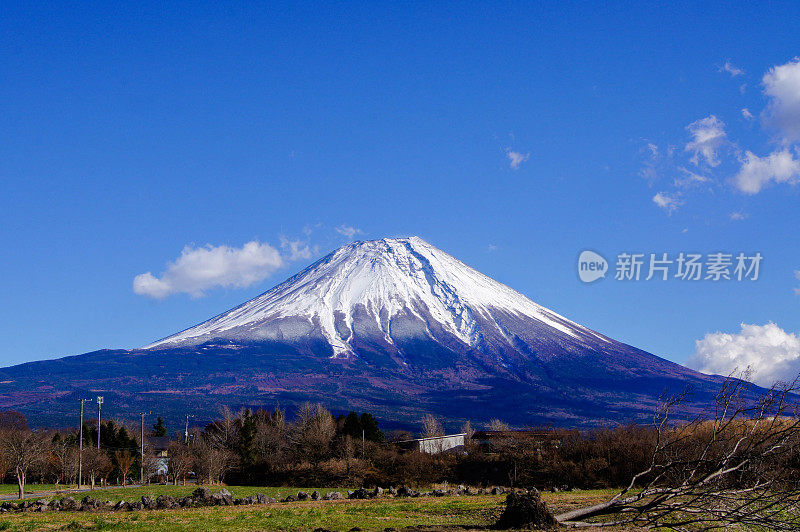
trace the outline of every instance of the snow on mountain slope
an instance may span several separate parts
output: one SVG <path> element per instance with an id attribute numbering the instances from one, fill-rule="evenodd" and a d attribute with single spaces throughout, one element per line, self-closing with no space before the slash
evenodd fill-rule
<path id="1" fill-rule="evenodd" d="M 588 338 L 609 342 L 606 338 L 535 303 L 523 295 L 477 271 L 418 237 L 355 242 L 342 247 L 265 293 L 212 319 L 147 346 L 160 348 L 195 344 L 215 338 L 228 338 L 242 340 L 278 339 L 290 341 L 318 329 L 333 349 L 334 357 L 347 356 L 353 353 L 352 342 L 354 336 L 356 315 L 369 317 L 388 344 L 393 344 L 398 333 L 391 328 L 397 317 L 416 319 L 425 324 L 426 333 L 433 338 L 432 322 L 468 346 L 475 346 L 487 326 L 496 328 L 495 334 L 506 335 L 496 318 L 498 312 L 519 318 L 526 318 L 574 338 Z"/>

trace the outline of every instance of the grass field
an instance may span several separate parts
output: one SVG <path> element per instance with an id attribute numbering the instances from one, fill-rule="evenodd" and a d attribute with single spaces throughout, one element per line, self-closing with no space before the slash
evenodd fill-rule
<path id="1" fill-rule="evenodd" d="M 484 495 L 434 498 L 325 501 L 309 501 L 250 506 L 218 507 L 130 512 L 64 512 L 3 514 L 0 518 L 0 530 L 82 530 L 197 531 L 311 530 L 320 527 L 332 530 L 347 531 L 355 527 L 365 530 L 381 531 L 385 529 L 424 526 L 432 529 L 457 525 L 481 528 L 492 525 L 502 512 L 505 497 Z M 144 495 L 161 495 L 185 496 L 193 490 L 195 486 L 146 486 L 139 488 L 123 488 L 91 492 L 92 497 L 111 500 L 135 500 Z M 610 492 L 597 490 L 579 492 L 544 494 L 544 498 L 553 511 L 561 511 L 598 502 L 606 498 Z M 261 492 L 271 496 L 295 494 L 300 488 L 227 487 L 237 497 Z M 320 493 L 346 490 L 325 488 Z M 304 488 L 309 492 L 314 488 Z"/>
<path id="2" fill-rule="evenodd" d="M 42 497 L 37 494 L 55 491 L 51 485 L 41 485 L 31 486 L 30 491 L 26 486 L 26 499 L 34 499 L 43 498 L 47 499 L 60 498 L 70 495 L 79 500 L 89 494 L 94 498 L 116 502 L 122 500 L 130 501 L 138 500 L 147 495 L 155 497 L 162 495 L 169 495 L 175 497 L 183 497 L 192 493 L 196 487 L 195 485 L 162 485 L 158 484 L 140 487 L 115 487 L 98 490 L 69 493 L 65 491 L 54 496 L 48 496 Z M 291 495 L 295 495 L 301 490 L 310 493 L 316 489 L 322 494 L 333 491 L 339 491 L 346 496 L 348 488 L 280 487 L 226 486 L 210 486 L 209 489 L 213 492 L 219 491 L 224 487 L 233 493 L 234 497 L 245 497 L 259 493 L 278 499 Z M 7 492 L 17 494 L 15 485 L 15 489 Z"/>
<path id="3" fill-rule="evenodd" d="M 37 484 L 33 485 L 25 485 L 25 494 L 31 493 L 32 494 L 43 491 L 54 491 L 57 487 L 52 484 Z M 15 484 L 0 484 L 0 495 L 16 495 L 18 492 L 18 486 Z M 62 485 L 58 489 L 63 489 L 66 487 Z"/>

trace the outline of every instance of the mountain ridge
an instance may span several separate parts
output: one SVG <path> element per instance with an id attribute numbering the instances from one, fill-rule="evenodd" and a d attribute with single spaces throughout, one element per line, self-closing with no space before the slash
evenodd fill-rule
<path id="1" fill-rule="evenodd" d="M 711 399 L 722 378 L 704 375 L 608 337 L 573 322 L 483 274 L 418 237 L 353 242 L 338 249 L 262 294 L 206 321 L 138 349 L 106 351 L 0 369 L 0 407 L 17 406 L 34 416 L 46 417 L 48 397 L 55 404 L 67 404 L 83 394 L 101 391 L 107 395 L 104 410 L 139 408 L 145 405 L 162 409 L 202 411 L 206 419 L 214 415 L 210 403 L 246 406 L 294 405 L 303 400 L 317 400 L 339 410 L 371 410 L 383 419 L 409 425 L 429 411 L 452 421 L 502 418 L 514 425 L 550 424 L 570 426 L 649 419 L 662 392 L 677 393 L 691 385 L 698 396 L 690 408 L 696 412 Z"/>

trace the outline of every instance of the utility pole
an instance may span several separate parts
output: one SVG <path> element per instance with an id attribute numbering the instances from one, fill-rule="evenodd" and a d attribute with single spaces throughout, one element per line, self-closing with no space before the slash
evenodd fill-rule
<path id="1" fill-rule="evenodd" d="M 152 412 L 140 412 L 141 420 L 141 430 L 140 443 L 141 447 L 140 462 L 140 485 L 144 486 L 144 416 Z"/>
<path id="2" fill-rule="evenodd" d="M 362 429 L 362 458 L 365 458 L 365 429 Z"/>
<path id="3" fill-rule="evenodd" d="M 84 407 L 84 403 L 87 401 L 91 402 L 93 399 L 80 399 L 80 413 L 79 436 L 79 460 L 78 483 L 78 489 L 82 488 L 82 467 L 83 433 L 83 425 Z"/>
<path id="4" fill-rule="evenodd" d="M 189 433 L 188 431 L 189 425 L 188 425 L 190 416 L 191 418 L 196 417 L 193 415 L 186 414 L 185 419 L 186 419 L 185 424 L 185 432 L 184 434 L 185 438 L 185 442 L 188 446 L 189 442 Z"/>
<path id="5" fill-rule="evenodd" d="M 101 406 L 103 403 L 103 396 L 98 396 L 97 398 L 98 410 L 98 425 L 97 442 L 97 446 L 98 452 L 100 449 L 100 442 L 101 420 Z"/>

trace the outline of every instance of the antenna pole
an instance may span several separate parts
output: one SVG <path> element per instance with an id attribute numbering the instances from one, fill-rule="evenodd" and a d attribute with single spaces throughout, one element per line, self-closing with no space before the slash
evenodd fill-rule
<path id="1" fill-rule="evenodd" d="M 98 452 L 100 449 L 100 442 L 101 420 L 101 406 L 103 403 L 103 396 L 98 396 L 97 398 L 98 410 L 98 425 L 97 442 L 97 446 Z"/>
<path id="2" fill-rule="evenodd" d="M 187 445 L 189 444 L 189 418 L 191 417 L 195 417 L 194 415 L 186 414 L 185 417 L 185 430 L 184 434 L 186 446 Z"/>
<path id="3" fill-rule="evenodd" d="M 143 487 L 144 483 L 144 419 L 145 415 L 151 412 L 140 412 L 141 420 L 141 427 L 140 444 L 141 448 L 140 457 L 140 483 Z"/>

